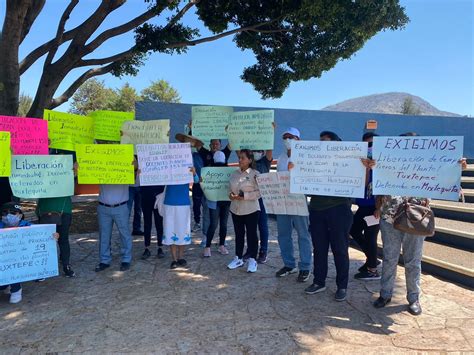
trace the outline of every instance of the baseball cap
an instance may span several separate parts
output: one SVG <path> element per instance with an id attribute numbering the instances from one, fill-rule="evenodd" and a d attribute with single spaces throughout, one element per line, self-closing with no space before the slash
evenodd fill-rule
<path id="1" fill-rule="evenodd" d="M 21 206 L 17 203 L 13 202 L 9 202 L 4 204 L 3 204 L 1 209 L 2 213 L 2 214 L 10 212 L 17 213 L 22 213 Z"/>
<path id="2" fill-rule="evenodd" d="M 283 134 L 283 135 L 288 134 L 290 134 L 299 138 L 300 138 L 300 132 L 297 128 L 291 127 L 289 127 Z"/>

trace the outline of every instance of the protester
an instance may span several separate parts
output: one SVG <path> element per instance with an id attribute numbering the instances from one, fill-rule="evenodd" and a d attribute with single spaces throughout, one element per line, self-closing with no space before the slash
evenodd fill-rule
<path id="1" fill-rule="evenodd" d="M 171 185 L 167 185 L 165 189 L 165 195 L 163 205 L 163 225 L 164 229 L 163 238 L 163 244 L 169 245 L 172 257 L 170 268 L 174 269 L 180 266 L 184 267 L 188 264 L 184 257 L 184 252 L 185 246 L 191 244 L 191 217 L 189 193 L 189 184 L 185 184 Z M 189 169 L 193 176 L 193 181 L 198 183 L 199 179 L 193 166 Z"/>
<path id="2" fill-rule="evenodd" d="M 206 235 L 206 246 L 204 250 L 203 257 L 211 257 L 211 244 L 218 224 L 219 222 L 219 245 L 218 250 L 221 255 L 228 255 L 229 253 L 225 245 L 225 241 L 227 234 L 227 227 L 230 205 L 231 201 L 213 201 L 207 200 L 209 210 L 210 220 L 209 226 Z M 220 151 L 216 151 L 213 156 L 213 167 L 226 166 L 224 153 Z"/>
<path id="3" fill-rule="evenodd" d="M 257 227 L 260 210 L 258 200 L 260 196 L 256 179 L 259 174 L 255 167 L 255 162 L 252 150 L 244 149 L 239 152 L 239 169 L 232 174 L 230 178 L 230 190 L 229 197 L 231 201 L 230 209 L 234 225 L 236 250 L 236 255 L 232 261 L 228 265 L 228 269 L 235 269 L 244 265 L 243 256 L 245 241 L 245 236 L 247 239 L 247 247 L 249 255 L 247 271 L 252 273 L 257 271 L 257 263 L 256 261 L 258 249 Z"/>
<path id="4" fill-rule="evenodd" d="M 295 273 L 299 270 L 297 281 L 302 282 L 308 281 L 310 277 L 311 261 L 311 244 L 309 232 L 309 221 L 307 216 L 287 215 L 276 215 L 277 221 L 278 241 L 284 266 L 276 272 L 276 277 L 283 277 Z M 300 131 L 296 128 L 290 127 L 283 133 L 282 138 L 286 151 L 279 156 L 277 166 L 277 172 L 288 171 L 288 167 L 291 157 L 291 140 L 300 140 Z M 296 230 L 298 238 L 298 244 L 300 261 L 297 270 L 294 252 L 292 234 L 293 228 Z"/>
<path id="5" fill-rule="evenodd" d="M 133 208 L 132 234 L 132 235 L 137 236 L 141 236 L 145 234 L 141 229 L 142 204 L 141 199 L 142 199 L 141 194 L 141 189 L 139 185 L 139 181 L 136 177 L 136 181 L 133 186 L 129 186 L 129 199 L 127 205 L 129 212 L 130 217 Z"/>
<path id="6" fill-rule="evenodd" d="M 306 294 L 315 294 L 326 290 L 326 281 L 328 269 L 328 257 L 329 246 L 330 244 L 336 268 L 336 280 L 337 290 L 335 296 L 336 301 L 345 301 L 347 292 L 349 265 L 349 233 L 353 219 L 353 215 L 351 209 L 351 198 L 329 196 L 311 195 L 309 208 L 310 214 L 310 226 L 313 245 L 314 265 L 314 280 L 312 285 L 305 289 Z M 342 141 L 334 132 L 324 131 L 320 133 L 320 141 Z"/>
<path id="7" fill-rule="evenodd" d="M 140 186 L 141 196 L 141 206 L 144 222 L 144 244 L 145 248 L 141 258 L 144 260 L 148 259 L 151 255 L 150 249 L 151 241 L 151 235 L 153 220 L 155 225 L 157 242 L 157 258 L 164 258 L 165 256 L 163 249 L 163 217 L 159 215 L 158 210 L 154 208 L 157 194 L 158 195 L 164 191 L 164 186 Z"/>
<path id="8" fill-rule="evenodd" d="M 194 224 L 192 230 L 194 231 L 198 231 L 202 229 L 201 220 L 201 207 L 205 199 L 200 183 L 193 183 L 192 190 L 193 214 Z M 201 170 L 204 165 L 203 159 L 195 147 L 192 147 L 192 151 L 193 165 L 196 170 L 199 180 L 201 177 Z"/>
<path id="9" fill-rule="evenodd" d="M 377 270 L 378 261 L 377 256 L 377 238 L 380 228 L 378 223 L 370 226 L 369 227 L 365 219 L 367 217 L 374 216 L 375 208 L 375 196 L 372 195 L 372 172 L 370 168 L 366 168 L 365 194 L 364 198 L 357 198 L 355 202 L 358 208 L 354 216 L 353 223 L 350 232 L 350 234 L 360 247 L 366 256 L 366 261 L 359 269 L 358 273 L 354 275 L 354 279 L 365 280 L 379 280 L 381 277 Z M 373 137 L 378 135 L 372 132 L 368 132 L 363 135 L 362 140 L 368 143 L 368 158 L 372 159 L 372 151 Z"/>
<path id="10" fill-rule="evenodd" d="M 12 202 L 7 203 L 3 204 L 1 209 L 2 217 L 0 224 L 0 229 L 8 228 L 12 228 L 25 227 L 31 226 L 30 222 L 24 220 L 24 216 L 20 205 L 16 203 Z M 14 304 L 21 302 L 22 298 L 22 287 L 20 283 L 16 283 L 8 285 L 1 285 L 0 290 L 5 290 L 9 291 L 10 295 L 9 303 Z M 58 241 L 59 233 L 53 233 L 52 237 Z"/>

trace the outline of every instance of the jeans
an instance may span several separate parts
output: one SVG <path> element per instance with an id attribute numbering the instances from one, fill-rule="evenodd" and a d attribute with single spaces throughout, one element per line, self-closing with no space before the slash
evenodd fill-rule
<path id="1" fill-rule="evenodd" d="M 56 231 L 59 235 L 58 243 L 60 254 L 60 260 L 64 269 L 66 266 L 70 265 L 70 251 L 69 232 L 72 221 L 72 214 L 68 213 L 62 213 L 61 220 L 61 225 L 56 225 Z M 42 222 L 40 217 L 39 224 L 43 223 Z"/>
<path id="2" fill-rule="evenodd" d="M 141 227 L 141 213 L 142 215 L 141 201 L 140 186 L 129 186 L 129 199 L 127 203 L 128 208 L 129 212 L 129 218 L 132 210 L 132 205 L 134 210 L 133 219 L 133 231 L 140 231 Z"/>
<path id="3" fill-rule="evenodd" d="M 203 196 L 203 192 L 201 187 L 199 183 L 194 183 L 192 187 L 192 194 L 193 210 L 193 214 L 194 222 L 196 223 L 200 223 L 201 219 L 201 208 Z"/>
<path id="4" fill-rule="evenodd" d="M 369 268 L 377 268 L 377 238 L 380 228 L 379 224 L 375 225 L 369 227 L 364 219 L 367 216 L 372 216 L 375 210 L 375 206 L 361 206 L 357 211 L 354 216 L 350 234 L 361 248 L 366 256 L 366 263 Z"/>
<path id="5" fill-rule="evenodd" d="M 294 252 L 292 234 L 293 228 L 295 228 L 298 236 L 298 244 L 300 260 L 298 267 L 300 271 L 309 271 L 311 267 L 311 243 L 308 228 L 308 216 L 284 215 L 277 215 L 277 219 L 278 241 L 284 265 L 287 267 L 292 268 L 296 268 L 296 261 L 294 256 Z"/>
<path id="6" fill-rule="evenodd" d="M 102 205 L 98 205 L 97 212 L 98 212 L 99 232 L 99 246 L 100 262 L 108 265 L 112 262 L 111 251 L 111 241 L 113 225 L 115 223 L 119 232 L 122 246 L 121 250 L 122 258 L 122 262 L 130 263 L 132 256 L 132 237 L 128 225 L 128 208 L 126 204 L 116 207 L 107 207 Z"/>
<path id="7" fill-rule="evenodd" d="M 209 209 L 210 221 L 206 236 L 206 247 L 210 247 L 218 224 L 219 222 L 219 246 L 225 245 L 225 239 L 227 235 L 227 224 L 229 212 L 230 205 L 230 201 L 218 201 L 216 209 Z"/>
<path id="8" fill-rule="evenodd" d="M 409 303 L 413 303 L 419 299 L 420 287 L 421 263 L 424 237 L 414 236 L 394 229 L 393 225 L 381 219 L 380 226 L 383 244 L 383 259 L 380 296 L 386 299 L 392 297 L 400 251 L 403 250 L 403 260 L 405 269 L 405 273 L 407 294 L 407 299 Z"/>
<path id="9" fill-rule="evenodd" d="M 261 212 L 259 216 L 258 227 L 260 240 L 260 252 L 265 253 L 267 253 L 268 249 L 269 230 L 268 227 L 268 219 L 262 198 L 260 198 L 259 201 L 260 208 L 260 212 Z"/>
<path id="10" fill-rule="evenodd" d="M 201 229 L 203 236 L 203 242 L 205 243 L 208 227 L 209 229 L 210 221 L 210 215 L 209 210 L 210 210 L 208 206 L 206 197 L 203 194 L 202 199 L 202 225 Z"/>
<path id="11" fill-rule="evenodd" d="M 237 215 L 231 212 L 233 221 L 235 234 L 236 256 L 242 260 L 245 241 L 245 235 L 247 238 L 247 250 L 250 258 L 257 259 L 258 245 L 257 228 L 259 215 L 260 211 L 255 212 L 247 215 Z"/>
<path id="12" fill-rule="evenodd" d="M 328 257 L 329 246 L 330 244 L 336 268 L 336 284 L 338 289 L 347 289 L 349 268 L 349 255 L 348 251 L 349 245 L 349 233 L 352 223 L 353 215 L 349 204 L 342 204 L 320 211 L 310 210 L 311 236 L 312 236 L 314 259 L 314 284 L 324 287 L 328 271 Z"/>
<path id="13" fill-rule="evenodd" d="M 153 222 L 153 217 L 155 224 L 158 248 L 162 246 L 163 234 L 163 217 L 159 215 L 158 210 L 154 208 L 155 201 L 158 194 L 164 191 L 164 187 L 160 186 L 147 186 L 145 187 L 141 187 L 142 194 L 141 199 L 141 206 L 143 214 L 144 222 L 144 242 L 145 248 L 149 247 L 151 243 L 151 234 Z"/>

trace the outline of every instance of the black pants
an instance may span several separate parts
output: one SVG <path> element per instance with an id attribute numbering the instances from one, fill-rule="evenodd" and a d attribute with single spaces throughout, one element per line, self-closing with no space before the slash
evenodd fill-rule
<path id="1" fill-rule="evenodd" d="M 328 258 L 329 244 L 331 247 L 337 272 L 336 281 L 338 289 L 346 289 L 348 284 L 349 262 L 349 256 L 348 252 L 349 242 L 349 233 L 353 219 L 353 215 L 349 204 L 343 204 L 321 211 L 310 210 L 310 228 L 313 245 L 314 261 L 314 283 L 321 286 L 325 286 L 325 282 L 328 270 Z"/>
<path id="2" fill-rule="evenodd" d="M 163 244 L 162 245 L 163 233 L 163 218 L 159 215 L 158 210 L 154 208 L 155 201 L 158 194 L 164 191 L 164 186 L 141 186 L 141 202 L 142 210 L 144 221 L 144 243 L 146 248 L 150 247 L 151 241 L 151 234 L 153 218 L 154 218 L 155 225 L 157 236 L 157 243 L 160 248 Z"/>
<path id="3" fill-rule="evenodd" d="M 193 216 L 195 223 L 200 223 L 201 217 L 201 208 L 203 193 L 199 183 L 194 183 L 192 187 L 192 191 L 193 211 Z"/>
<path id="4" fill-rule="evenodd" d="M 210 218 L 210 222 L 206 236 L 206 247 L 210 247 L 218 224 L 219 222 L 219 246 L 225 245 L 225 239 L 227 235 L 227 224 L 229 212 L 230 205 L 230 201 L 218 201 L 216 209 L 209 209 Z"/>
<path id="5" fill-rule="evenodd" d="M 61 220 L 61 225 L 56 225 L 56 231 L 59 235 L 58 243 L 60 254 L 60 260 L 62 264 L 63 268 L 70 265 L 70 251 L 69 232 L 72 221 L 72 214 L 68 213 L 62 213 Z M 39 224 L 43 223 L 42 222 L 40 217 Z"/>
<path id="6" fill-rule="evenodd" d="M 380 228 L 379 224 L 368 227 L 364 217 L 373 215 L 376 206 L 363 206 L 359 208 L 355 214 L 350 234 L 352 237 L 362 249 L 366 256 L 367 267 L 372 268 L 377 268 L 377 238 Z"/>
<path id="7" fill-rule="evenodd" d="M 244 246 L 245 242 L 245 235 L 247 238 L 247 250 L 250 257 L 256 259 L 258 250 L 258 242 L 257 229 L 260 210 L 255 212 L 247 215 L 237 215 L 232 212 L 232 216 L 234 227 L 235 237 L 236 251 L 236 255 L 240 260 L 243 255 Z"/>

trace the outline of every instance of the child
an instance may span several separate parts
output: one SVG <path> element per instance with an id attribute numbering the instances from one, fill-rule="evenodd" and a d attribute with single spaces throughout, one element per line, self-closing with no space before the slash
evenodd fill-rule
<path id="1" fill-rule="evenodd" d="M 9 228 L 24 227 L 31 226 L 31 223 L 23 219 L 24 217 L 20 205 L 12 202 L 4 204 L 1 209 L 2 214 L 2 218 L 0 222 L 0 229 Z M 9 290 L 10 296 L 10 303 L 14 304 L 19 303 L 22 299 L 22 289 L 20 283 L 14 283 L 16 284 L 6 285 L 0 286 L 0 290 Z M 59 234 L 54 232 L 52 237 L 58 240 Z"/>

